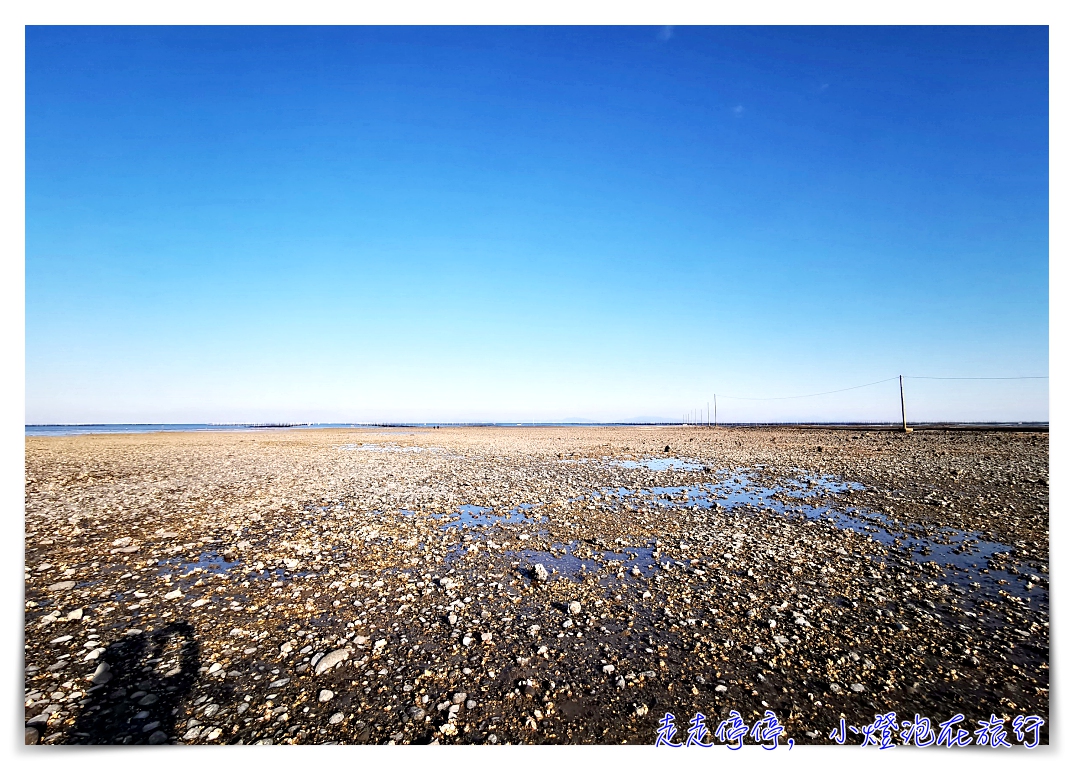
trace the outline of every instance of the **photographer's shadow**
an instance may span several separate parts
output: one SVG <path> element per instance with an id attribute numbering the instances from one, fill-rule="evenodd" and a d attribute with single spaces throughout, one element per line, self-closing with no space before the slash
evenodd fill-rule
<path id="1" fill-rule="evenodd" d="M 127 637 L 109 645 L 98 659 L 99 664 L 88 695 L 89 699 L 67 736 L 67 744 L 161 744 L 174 742 L 176 717 L 182 699 L 190 692 L 197 677 L 200 664 L 200 647 L 191 624 L 179 621 L 154 631 Z"/>

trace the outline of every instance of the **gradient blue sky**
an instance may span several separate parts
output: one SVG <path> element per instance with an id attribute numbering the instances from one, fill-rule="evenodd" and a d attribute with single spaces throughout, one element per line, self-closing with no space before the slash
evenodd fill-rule
<path id="1" fill-rule="evenodd" d="M 399 28 L 29 28 L 26 47 L 26 422 L 677 419 L 716 393 L 763 397 L 828 390 L 903 374 L 947 376 L 1046 374 L 1048 370 L 1048 41 L 1046 28 Z M 907 384 L 910 419 L 1048 419 L 1048 382 L 914 381 Z M 721 420 L 898 419 L 897 383 L 819 398 L 770 402 L 720 401 Z"/>

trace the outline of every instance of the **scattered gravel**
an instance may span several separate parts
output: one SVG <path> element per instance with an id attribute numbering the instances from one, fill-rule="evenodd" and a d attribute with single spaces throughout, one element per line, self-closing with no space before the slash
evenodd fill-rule
<path id="1" fill-rule="evenodd" d="M 752 721 L 771 708 L 797 743 L 825 743 L 842 713 L 852 725 L 895 710 L 901 718 L 1049 714 L 1048 438 L 1046 433 L 641 427 L 399 430 L 323 430 L 26 438 L 26 743 L 653 743 L 659 718 L 672 711 L 682 724 L 701 711 L 713 725 L 733 708 Z"/>

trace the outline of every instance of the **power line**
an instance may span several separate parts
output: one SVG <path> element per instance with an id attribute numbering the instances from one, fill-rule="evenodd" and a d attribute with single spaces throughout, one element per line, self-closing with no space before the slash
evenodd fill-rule
<path id="1" fill-rule="evenodd" d="M 812 397 L 837 393 L 871 386 L 897 380 L 898 375 L 887 379 L 841 389 L 817 393 L 779 397 L 740 397 L 716 394 L 719 398 L 725 398 L 735 400 L 768 401 L 773 400 L 786 400 Z M 1039 376 L 980 377 L 946 377 L 916 376 L 906 375 L 904 379 L 949 380 L 1015 380 L 1038 379 L 1049 379 L 1049 375 Z"/>
<path id="2" fill-rule="evenodd" d="M 907 379 L 947 380 L 1013 380 L 1036 379 L 1049 379 L 1049 376 L 1023 376 L 1001 377 L 941 377 L 919 376 L 911 376 L 907 375 Z"/>
<path id="3" fill-rule="evenodd" d="M 867 387 L 874 385 L 897 380 L 897 376 L 882 380 L 841 389 L 817 393 L 792 396 L 759 398 L 753 397 L 739 397 L 716 394 L 719 398 L 726 398 L 734 400 L 748 400 L 759 401 L 782 400 L 805 398 L 842 392 Z"/>

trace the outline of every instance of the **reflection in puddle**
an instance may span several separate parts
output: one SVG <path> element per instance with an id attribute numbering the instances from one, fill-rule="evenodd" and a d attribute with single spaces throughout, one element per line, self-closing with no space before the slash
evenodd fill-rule
<path id="1" fill-rule="evenodd" d="M 432 518 L 442 521 L 441 529 L 445 530 L 515 524 L 535 524 L 547 521 L 547 517 L 531 513 L 537 506 L 523 503 L 505 513 L 495 513 L 495 509 L 491 507 L 484 507 L 468 504 L 459 506 L 458 512 L 453 514 L 433 514 Z"/>
<path id="2" fill-rule="evenodd" d="M 188 560 L 180 557 L 158 561 L 158 574 L 162 575 L 177 572 L 182 577 L 197 573 L 223 574 L 240 564 L 240 561 L 228 561 L 215 551 L 201 552 L 196 560 Z"/>
<path id="3" fill-rule="evenodd" d="M 408 453 L 428 451 L 438 451 L 437 447 L 401 446 L 394 444 L 348 444 L 339 446 L 338 449 L 349 451 L 367 451 L 397 453 Z"/>
<path id="4" fill-rule="evenodd" d="M 633 547 L 625 546 L 612 549 L 585 541 L 573 540 L 566 543 L 552 543 L 547 551 L 526 549 L 504 551 L 504 555 L 514 561 L 519 561 L 527 578 L 531 576 L 533 568 L 538 564 L 544 566 L 552 580 L 560 578 L 575 582 L 581 581 L 588 575 L 594 574 L 607 576 L 627 574 L 639 579 L 648 578 L 659 565 L 656 556 L 655 541 L 650 541 L 644 546 Z"/>
<path id="5" fill-rule="evenodd" d="M 615 507 L 627 501 L 669 509 L 722 509 L 747 513 L 771 511 L 791 517 L 827 521 L 839 528 L 863 534 L 916 562 L 933 564 L 941 570 L 939 574 L 968 592 L 1000 600 L 1006 594 L 1031 602 L 1041 611 L 1048 612 L 1048 591 L 1045 577 L 1024 565 L 1005 562 L 1012 547 L 980 538 L 982 534 L 949 527 L 929 528 L 914 523 L 903 527 L 882 514 L 853 506 L 839 511 L 832 499 L 864 485 L 842 481 L 832 476 L 807 474 L 766 487 L 757 481 L 750 470 L 738 469 L 719 482 L 676 487 L 656 486 L 647 489 L 605 488 L 573 500 L 596 500 Z M 669 559 L 649 542 L 646 546 L 609 549 L 603 544 L 574 541 L 553 545 L 546 551 L 528 549 L 504 552 L 508 556 L 520 561 L 528 574 L 538 562 L 553 576 L 578 581 L 588 574 L 623 571 L 628 579 L 645 579 L 656 569 L 693 569 L 695 565 Z"/>
<path id="6" fill-rule="evenodd" d="M 643 468 L 655 471 L 677 470 L 694 471 L 700 471 L 705 469 L 704 464 L 675 458 L 651 458 L 638 461 L 629 460 L 619 461 L 613 461 L 609 464 L 619 467 L 630 469 L 636 469 Z"/>

